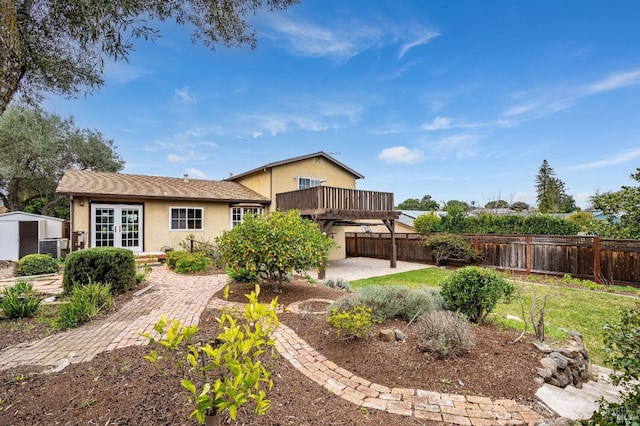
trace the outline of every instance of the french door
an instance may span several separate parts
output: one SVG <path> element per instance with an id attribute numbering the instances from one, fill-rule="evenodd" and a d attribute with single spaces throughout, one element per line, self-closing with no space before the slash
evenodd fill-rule
<path id="1" fill-rule="evenodd" d="M 120 247 L 129 249 L 135 252 L 139 252 L 143 250 L 143 226 L 142 206 L 137 205 L 92 204 L 92 232 L 91 247 Z"/>

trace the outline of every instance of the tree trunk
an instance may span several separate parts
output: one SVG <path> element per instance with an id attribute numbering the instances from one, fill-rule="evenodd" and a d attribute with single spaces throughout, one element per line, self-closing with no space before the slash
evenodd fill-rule
<path id="1" fill-rule="evenodd" d="M 0 0 L 0 59 L 0 91 L 0 115 L 2 114 L 18 89 L 20 81 L 24 74 L 24 66 L 21 48 L 21 42 L 16 13 L 16 5 L 15 0 Z"/>
<path id="2" fill-rule="evenodd" d="M 9 204 L 8 206 L 9 210 L 13 212 L 22 210 L 21 209 L 20 199 L 19 195 L 20 183 L 19 179 L 13 177 L 9 182 L 7 189 L 8 194 L 7 195 L 8 200 Z"/>

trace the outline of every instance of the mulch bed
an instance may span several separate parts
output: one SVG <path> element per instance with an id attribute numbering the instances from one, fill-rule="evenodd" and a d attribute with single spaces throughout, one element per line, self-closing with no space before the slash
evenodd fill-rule
<path id="1" fill-rule="evenodd" d="M 189 393 L 180 386 L 180 376 L 175 368 L 165 367 L 161 372 L 142 357 L 149 352 L 149 347 L 133 347 L 101 354 L 91 362 L 69 366 L 61 373 L 45 375 L 31 375 L 37 368 L 20 368 L 0 372 L 0 424 L 23 425 L 169 425 L 196 424 L 187 419 L 193 407 L 186 403 Z M 528 341 L 510 344 L 519 333 L 489 325 L 476 327 L 477 345 L 468 355 L 456 360 L 437 360 L 416 350 L 411 326 L 408 330 L 407 343 L 383 343 L 373 336 L 361 341 L 345 342 L 337 338 L 326 322 L 326 315 L 283 313 L 279 319 L 320 352 L 339 365 L 371 381 L 388 386 L 412 387 L 443 392 L 473 394 L 498 398 L 514 398 L 534 408 L 538 407 L 533 394 L 537 388 L 534 379 L 539 356 Z M 264 416 L 257 416 L 246 409 L 239 412 L 238 421 L 227 423 L 244 425 L 429 425 L 425 421 L 372 410 L 361 409 L 327 391 L 298 372 L 286 360 L 269 358 L 264 360 L 272 372 L 274 387 L 269 395 L 274 407 Z M 298 280 L 285 284 L 283 293 L 277 295 L 282 306 L 311 298 L 334 299 L 346 293 Z M 215 310 L 206 310 L 200 320 L 201 334 L 211 336 L 216 334 Z M 242 301 L 253 286 L 245 284 L 233 284 L 230 300 Z M 261 301 L 268 302 L 276 295 L 263 285 L 260 296 Z M 2 336 L 0 348 L 16 343 Z M 405 323 L 395 322 L 383 326 L 404 328 Z M 322 308 L 321 303 L 308 308 Z"/>

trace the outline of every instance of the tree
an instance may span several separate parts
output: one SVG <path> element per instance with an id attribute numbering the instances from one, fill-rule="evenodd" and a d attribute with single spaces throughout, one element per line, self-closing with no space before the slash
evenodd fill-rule
<path id="1" fill-rule="evenodd" d="M 519 201 L 517 202 L 515 202 L 510 205 L 510 208 L 517 211 L 528 210 L 530 206 L 525 202 Z"/>
<path id="2" fill-rule="evenodd" d="M 566 217 L 566 221 L 572 222 L 578 225 L 581 232 L 588 233 L 593 233 L 596 225 L 596 220 L 592 214 L 587 212 L 576 212 Z"/>
<path id="3" fill-rule="evenodd" d="M 471 209 L 470 208 L 469 204 L 463 201 L 455 200 L 450 200 L 443 204 L 443 210 L 444 210 L 450 213 L 453 211 L 457 211 L 460 210 L 463 212 L 467 212 Z"/>
<path id="4" fill-rule="evenodd" d="M 485 209 L 496 209 L 509 208 L 509 204 L 507 201 L 503 200 L 498 200 L 490 201 L 484 205 Z"/>
<path id="5" fill-rule="evenodd" d="M 640 239 L 640 186 L 623 186 L 619 191 L 605 193 L 598 195 L 593 198 L 593 205 L 597 210 L 601 210 L 603 214 L 607 219 L 598 226 L 598 234 L 605 237 L 617 238 Z M 640 183 L 640 167 L 634 173 L 629 176 L 634 180 Z"/>
<path id="6" fill-rule="evenodd" d="M 563 181 L 555 177 L 555 173 L 545 158 L 536 177 L 536 185 L 538 209 L 541 213 L 551 213 L 555 212 L 568 213 L 576 210 L 575 201 L 572 196 L 568 195 Z"/>
<path id="7" fill-rule="evenodd" d="M 440 222 L 441 222 L 440 218 L 436 213 L 432 211 L 432 212 L 418 216 L 414 221 L 414 227 L 417 232 L 422 233 L 436 232 L 439 228 Z"/>
<path id="8" fill-rule="evenodd" d="M 396 209 L 401 210 L 410 210 L 429 211 L 433 211 L 438 210 L 439 204 L 429 195 L 424 195 L 421 200 L 414 198 L 407 199 L 403 202 L 396 206 Z"/>
<path id="9" fill-rule="evenodd" d="M 200 40 L 212 51 L 217 43 L 228 47 L 247 45 L 255 49 L 256 41 L 256 31 L 247 23 L 246 16 L 254 14 L 265 5 L 272 11 L 287 8 L 298 0 L 194 0 L 169 2 L 162 0 L 117 0 L 106 2 L 75 0 L 62 1 L 0 0 L 0 79 L 3 83 L 0 93 L 0 115 L 4 111 L 16 92 L 20 91 L 27 100 L 37 100 L 45 91 L 66 96 L 74 96 L 84 90 L 91 92 L 103 85 L 104 58 L 116 61 L 127 60 L 133 45 L 132 40 L 141 38 L 155 40 L 159 35 L 159 31 L 151 26 L 155 23 L 172 20 L 179 24 L 191 24 L 194 28 L 192 40 Z"/>
<path id="10" fill-rule="evenodd" d="M 273 283 L 276 290 L 280 289 L 288 273 L 296 272 L 302 274 L 311 269 L 323 268 L 328 260 L 328 250 L 336 246 L 334 242 L 322 234 L 314 222 L 300 217 L 298 212 L 294 210 L 286 212 L 278 211 L 271 213 L 268 217 L 257 215 L 245 216 L 244 221 L 230 230 L 226 231 L 216 240 L 220 257 L 223 264 L 238 275 L 243 271 L 257 272 L 265 279 Z"/>
<path id="11" fill-rule="evenodd" d="M 66 170 L 73 169 L 117 172 L 123 168 L 124 162 L 117 154 L 112 140 L 105 139 L 100 132 L 76 128 L 72 117 L 64 119 L 57 115 L 22 106 L 8 108 L 0 118 L 0 198 L 11 211 L 25 210 L 29 206 L 40 206 L 40 214 L 46 214 L 61 203 L 62 196 L 55 193 L 59 181 Z"/>

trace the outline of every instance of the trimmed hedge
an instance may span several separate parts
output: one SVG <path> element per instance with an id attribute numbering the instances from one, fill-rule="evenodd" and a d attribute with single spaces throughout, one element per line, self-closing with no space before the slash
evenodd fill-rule
<path id="1" fill-rule="evenodd" d="M 16 272 L 16 276 L 26 276 L 53 273 L 57 272 L 58 268 L 58 263 L 50 254 L 30 254 L 21 258 L 18 263 L 18 267 Z"/>
<path id="2" fill-rule="evenodd" d="M 66 294 L 71 294 L 75 286 L 85 286 L 90 283 L 99 283 L 110 284 L 112 293 L 123 293 L 136 285 L 136 274 L 135 259 L 132 251 L 122 248 L 102 247 L 86 249 L 70 253 L 66 258 L 63 280 L 63 287 Z"/>

